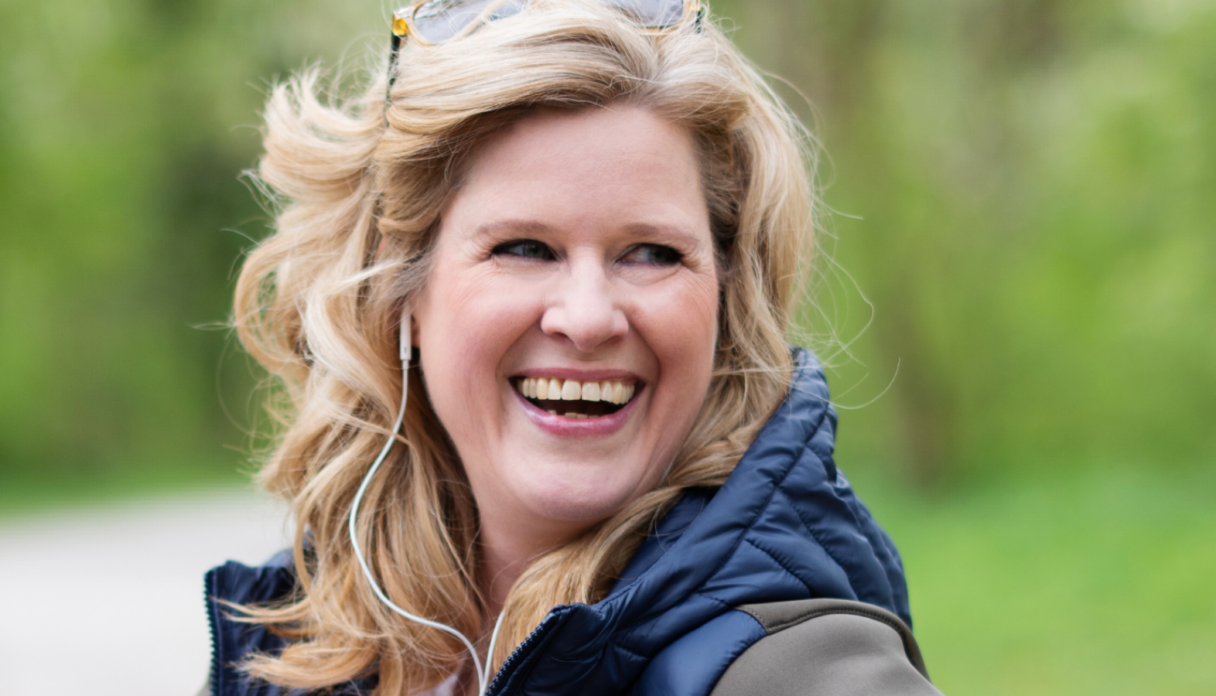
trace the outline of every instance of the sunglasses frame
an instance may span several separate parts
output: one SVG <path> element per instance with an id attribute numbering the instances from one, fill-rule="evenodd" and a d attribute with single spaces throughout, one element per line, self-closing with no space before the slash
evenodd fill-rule
<path id="1" fill-rule="evenodd" d="M 487 4 L 480 13 L 452 36 L 438 41 L 430 41 L 416 28 L 415 17 L 420 9 L 439 0 L 417 0 L 416 2 L 394 11 L 391 26 L 394 43 L 399 45 L 402 40 L 408 37 L 422 45 L 432 46 L 444 43 L 464 37 L 489 20 L 490 15 L 497 9 L 510 0 L 498 0 Z M 683 10 L 678 21 L 663 26 L 642 26 L 643 29 L 657 33 L 668 31 L 683 22 L 688 16 L 697 15 L 698 22 L 705 9 L 701 0 L 682 0 Z M 522 0 L 527 4 L 530 0 Z"/>
<path id="2" fill-rule="evenodd" d="M 391 45 L 385 101 L 385 123 L 388 124 L 387 115 L 391 102 L 391 90 L 396 80 L 396 65 L 402 43 L 407 37 L 423 46 L 433 46 L 463 38 L 490 20 L 491 13 L 510 0 L 499 0 L 488 3 L 476 17 L 450 37 L 441 41 L 430 42 L 415 29 L 414 18 L 419 9 L 438 0 L 418 0 L 413 3 L 394 11 L 391 24 Z M 683 0 L 683 11 L 678 20 L 670 24 L 662 26 L 641 26 L 648 33 L 659 35 L 673 30 L 693 17 L 699 31 L 707 7 L 701 0 Z M 527 4 L 532 0 L 523 0 Z"/>

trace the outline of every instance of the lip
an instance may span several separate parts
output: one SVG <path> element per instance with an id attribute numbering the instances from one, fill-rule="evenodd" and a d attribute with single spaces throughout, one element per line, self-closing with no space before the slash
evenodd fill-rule
<path id="1" fill-rule="evenodd" d="M 509 385 L 528 418 L 543 431 L 557 437 L 603 437 L 613 435 L 622 429 L 634 410 L 640 395 L 644 389 L 639 390 L 630 401 L 614 413 L 587 419 L 571 419 L 551 414 L 539 408 L 527 400 L 513 385 Z M 554 370 L 544 372 L 528 373 L 523 376 L 548 377 L 568 379 L 579 379 L 572 370 L 569 377 L 562 377 L 563 371 Z M 625 379 L 625 376 L 613 377 L 604 377 L 586 376 L 585 380 Z M 577 373 L 587 375 L 594 375 L 599 373 Z M 628 378 L 637 380 L 630 374 Z"/>

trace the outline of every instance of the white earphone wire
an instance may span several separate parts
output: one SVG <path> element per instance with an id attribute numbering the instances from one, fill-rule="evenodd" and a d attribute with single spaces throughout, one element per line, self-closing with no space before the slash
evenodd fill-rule
<path id="1" fill-rule="evenodd" d="M 462 633 L 451 626 L 415 615 L 399 607 L 386 596 L 375 579 L 358 543 L 356 527 L 356 522 L 359 506 L 371 480 L 391 450 L 403 423 L 408 393 L 408 376 L 410 348 L 409 338 L 409 313 L 403 313 L 400 326 L 399 355 L 402 366 L 402 393 L 399 407 L 393 427 L 383 448 L 366 473 L 353 500 L 348 522 L 348 532 L 353 550 L 360 567 L 374 594 L 385 606 L 406 619 L 446 632 L 460 640 L 465 646 L 472 659 L 479 684 L 479 693 L 484 695 L 487 690 L 494 651 L 498 635 L 503 619 L 503 614 L 499 614 L 492 633 L 486 663 L 484 668 L 474 644 Z"/>

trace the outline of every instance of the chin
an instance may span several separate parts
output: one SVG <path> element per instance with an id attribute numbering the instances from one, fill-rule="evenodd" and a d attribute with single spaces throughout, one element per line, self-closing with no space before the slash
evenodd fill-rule
<path id="1" fill-rule="evenodd" d="M 556 523 L 584 528 L 589 527 L 612 516 L 638 497 L 636 489 L 623 490 L 603 485 L 602 481 L 583 481 L 558 483 L 550 480 L 539 483 L 528 495 L 528 506 L 537 517 L 549 519 Z"/>

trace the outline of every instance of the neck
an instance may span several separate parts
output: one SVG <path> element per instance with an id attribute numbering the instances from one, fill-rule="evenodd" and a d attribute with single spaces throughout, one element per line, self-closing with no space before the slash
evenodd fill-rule
<path id="1" fill-rule="evenodd" d="M 479 581 L 487 601 L 491 621 L 501 612 L 511 588 L 533 559 L 543 554 L 549 547 L 526 543 L 518 539 L 495 538 L 497 535 L 483 531 L 482 538 L 482 555 Z"/>
<path id="2" fill-rule="evenodd" d="M 483 650 L 489 650 L 490 635 L 512 588 L 520 576 L 534 560 L 545 553 L 577 538 L 582 529 L 571 530 L 562 525 L 544 521 L 534 525 L 520 524 L 518 520 L 501 520 L 488 511 L 482 511 L 479 539 L 481 558 L 478 581 L 481 591 L 487 602 L 487 613 L 477 641 Z M 462 675 L 457 692 L 467 696 L 477 696 L 477 683 L 470 671 Z M 493 656 L 487 655 L 486 660 L 494 660 Z M 498 668 L 496 664 L 490 672 Z"/>
<path id="3" fill-rule="evenodd" d="M 482 555 L 479 582 L 487 600 L 491 623 L 501 610 L 512 587 L 531 562 L 545 553 L 572 541 L 581 530 L 570 533 L 556 533 L 554 524 L 540 524 L 526 530 L 519 524 L 495 524 L 484 518 L 480 538 Z"/>

